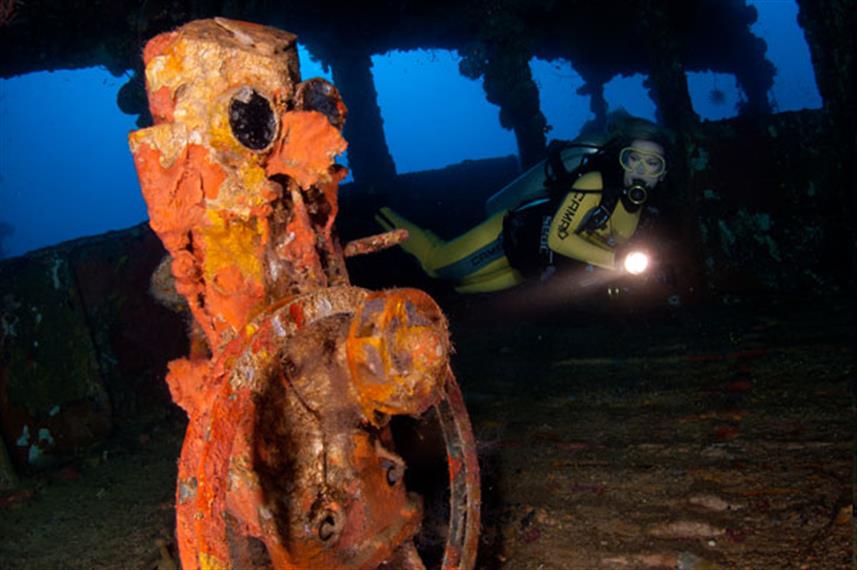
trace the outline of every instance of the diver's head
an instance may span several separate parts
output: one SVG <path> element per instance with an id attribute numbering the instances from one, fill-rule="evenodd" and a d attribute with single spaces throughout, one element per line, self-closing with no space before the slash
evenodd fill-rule
<path id="1" fill-rule="evenodd" d="M 645 189 L 651 189 L 663 179 L 666 173 L 670 147 L 674 144 L 674 136 L 671 131 L 651 121 L 630 115 L 625 109 L 617 109 L 606 115 L 606 130 L 614 139 L 615 148 L 619 150 L 619 160 L 624 172 L 624 186 L 628 188 L 637 185 Z"/>
<path id="2" fill-rule="evenodd" d="M 635 185 L 640 185 L 648 189 L 654 188 L 666 175 L 666 165 L 665 150 L 663 146 L 657 142 L 642 138 L 638 138 L 631 141 L 629 145 L 621 149 L 619 156 L 619 161 L 624 171 L 624 184 L 627 189 Z"/>

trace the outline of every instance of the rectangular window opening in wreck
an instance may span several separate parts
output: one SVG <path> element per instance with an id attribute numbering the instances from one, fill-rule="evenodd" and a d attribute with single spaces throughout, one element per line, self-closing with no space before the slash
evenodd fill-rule
<path id="1" fill-rule="evenodd" d="M 147 220 L 147 214 L 127 145 L 127 133 L 135 129 L 136 116 L 125 114 L 118 107 L 117 96 L 130 75 L 116 78 L 102 67 L 36 72 L 0 80 L 0 211 L 0 258 L 14 257 L 72 239 L 123 229 Z M 298 45 L 303 78 L 322 77 L 331 82 L 331 77 L 303 46 Z M 337 158 L 338 163 L 348 166 L 347 153 Z"/>
<path id="2" fill-rule="evenodd" d="M 650 120 L 655 120 L 656 110 L 656 105 L 649 95 L 648 91 L 644 84 L 647 76 L 639 73 L 629 76 L 615 76 L 604 85 L 604 97 L 608 106 L 608 112 L 622 108 L 632 115 Z"/>
<path id="3" fill-rule="evenodd" d="M 767 44 L 766 58 L 777 68 L 773 86 L 769 95 L 774 111 L 780 112 L 822 108 L 822 100 L 817 87 L 808 45 L 804 32 L 797 21 L 798 7 L 795 0 L 786 0 L 774 2 L 761 0 L 747 0 L 747 4 L 755 7 L 758 16 L 756 21 L 751 27 L 751 32 L 764 40 Z"/>
<path id="4" fill-rule="evenodd" d="M 734 74 L 719 73 L 707 71 L 709 72 L 687 72 L 688 88 L 694 110 L 702 120 L 719 120 L 738 116 L 738 104 L 746 99 L 746 95 L 740 87 Z"/>
<path id="5" fill-rule="evenodd" d="M 123 229 L 146 220 L 147 216 L 127 142 L 128 132 L 135 129 L 135 117 L 121 112 L 117 104 L 117 94 L 127 78 L 113 76 L 103 67 L 31 73 L 0 80 L 0 223 L 9 225 L 0 237 L 0 257 L 13 257 L 70 239 Z"/>
<path id="6" fill-rule="evenodd" d="M 578 89 L 584 86 L 584 80 L 571 66 L 569 62 L 561 59 L 549 61 L 534 57 L 530 61 L 532 76 L 539 90 L 541 110 L 550 128 L 547 134 L 548 140 L 553 139 L 570 140 L 575 138 L 584 124 L 594 116 L 590 110 L 589 97 L 578 93 Z"/>
<path id="7" fill-rule="evenodd" d="M 459 73 L 460 57 L 450 50 L 427 50 L 395 51 L 372 57 L 372 70 L 387 143 L 399 174 L 417 171 L 440 168 L 466 160 L 516 155 L 517 149 L 513 131 L 501 128 L 499 120 L 499 108 L 487 101 L 481 81 L 468 79 Z"/>

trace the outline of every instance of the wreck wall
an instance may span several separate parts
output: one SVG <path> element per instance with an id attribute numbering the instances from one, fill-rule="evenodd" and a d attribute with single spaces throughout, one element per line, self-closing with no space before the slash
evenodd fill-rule
<path id="1" fill-rule="evenodd" d="M 799 111 L 746 119 L 739 118 L 704 124 L 690 140 L 688 149 L 690 194 L 696 200 L 697 224 L 704 251 L 698 259 L 703 265 L 706 283 L 710 291 L 744 294 L 823 294 L 853 287 L 852 247 L 853 205 L 847 190 L 851 167 L 846 153 L 836 145 L 836 133 L 824 111 Z"/>
<path id="2" fill-rule="evenodd" d="M 13 463 L 21 471 L 50 465 L 81 448 L 100 442 L 143 409 L 156 410 L 172 406 L 163 377 L 167 361 L 186 352 L 185 327 L 181 318 L 156 304 L 147 293 L 150 275 L 164 253 L 159 241 L 145 224 L 127 230 L 69 242 L 0 263 L 0 433 Z"/>

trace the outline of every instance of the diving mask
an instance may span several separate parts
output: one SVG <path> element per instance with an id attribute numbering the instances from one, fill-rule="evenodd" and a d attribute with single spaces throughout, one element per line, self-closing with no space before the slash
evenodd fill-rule
<path id="1" fill-rule="evenodd" d="M 631 174 L 649 176 L 655 177 L 664 174 L 666 170 L 665 158 L 656 152 L 641 149 L 634 147 L 625 147 L 620 152 L 619 157 L 619 161 L 623 169 Z"/>

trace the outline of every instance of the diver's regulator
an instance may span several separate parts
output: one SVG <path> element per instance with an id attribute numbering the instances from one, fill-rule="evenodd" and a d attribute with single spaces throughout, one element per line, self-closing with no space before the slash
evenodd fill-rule
<path id="1" fill-rule="evenodd" d="M 623 189 L 623 197 L 627 199 L 632 204 L 636 206 L 642 205 L 648 199 L 648 190 L 642 183 L 636 182 L 631 185 Z"/>

